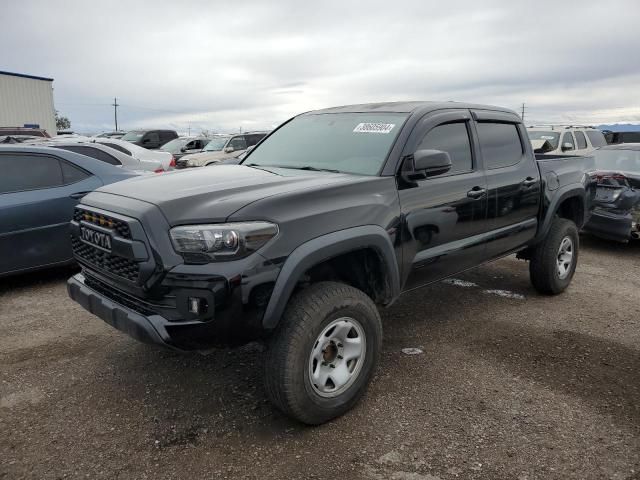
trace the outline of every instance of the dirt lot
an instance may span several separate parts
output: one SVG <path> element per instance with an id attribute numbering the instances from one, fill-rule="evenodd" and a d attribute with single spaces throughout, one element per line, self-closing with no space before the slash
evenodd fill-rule
<path id="1" fill-rule="evenodd" d="M 384 313 L 385 343 L 379 371 L 365 399 L 349 414 L 323 427 L 307 428 L 287 420 L 267 403 L 261 385 L 261 351 L 258 345 L 200 355 L 183 355 L 136 343 L 83 311 L 65 297 L 66 270 L 21 277 L 0 282 L 0 478 L 303 478 L 433 480 L 437 479 L 640 478 L 640 246 L 617 246 L 584 237 L 582 255 L 574 283 L 564 295 L 552 298 L 539 297 L 529 285 L 526 264 L 511 257 L 457 277 L 464 281 L 444 283 L 408 295 Z M 405 347 L 419 347 L 424 353 L 411 356 L 401 352 Z"/>

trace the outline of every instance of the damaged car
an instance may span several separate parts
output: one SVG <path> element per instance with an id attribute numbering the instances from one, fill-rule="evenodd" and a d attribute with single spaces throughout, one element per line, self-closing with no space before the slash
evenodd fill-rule
<path id="1" fill-rule="evenodd" d="M 584 230 L 589 233 L 602 238 L 626 243 L 631 239 L 640 240 L 640 143 L 610 145 L 597 149 L 593 154 L 595 158 L 597 185 L 594 211 Z"/>

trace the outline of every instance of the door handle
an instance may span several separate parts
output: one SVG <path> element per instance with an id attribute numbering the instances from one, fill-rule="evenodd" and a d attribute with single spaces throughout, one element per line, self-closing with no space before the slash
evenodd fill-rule
<path id="1" fill-rule="evenodd" d="M 474 199 L 478 199 L 484 196 L 486 192 L 486 189 L 476 186 L 477 187 L 473 187 L 473 189 L 467 192 L 467 197 Z"/>
<path id="2" fill-rule="evenodd" d="M 536 179 L 532 177 L 528 177 L 521 183 L 526 187 L 534 185 L 536 182 L 537 184 L 537 179 Z"/>
<path id="3" fill-rule="evenodd" d="M 82 198 L 89 193 L 91 192 L 87 191 L 85 192 L 79 192 L 69 195 L 70 198 L 75 199 L 80 199 Z"/>

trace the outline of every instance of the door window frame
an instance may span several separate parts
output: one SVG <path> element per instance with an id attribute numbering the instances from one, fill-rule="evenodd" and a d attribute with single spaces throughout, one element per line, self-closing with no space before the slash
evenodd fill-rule
<path id="1" fill-rule="evenodd" d="M 403 165 L 408 157 L 414 154 L 417 148 L 428 133 L 435 128 L 442 125 L 453 123 L 464 123 L 466 128 L 469 142 L 472 160 L 472 166 L 471 170 L 453 173 L 445 173 L 441 175 L 434 176 L 418 181 L 418 183 L 450 177 L 473 174 L 482 171 L 482 160 L 479 154 L 479 147 L 472 123 L 472 116 L 468 109 L 452 109 L 443 111 L 429 112 L 423 115 L 417 122 L 405 143 L 397 169 L 397 174 L 399 174 Z"/>

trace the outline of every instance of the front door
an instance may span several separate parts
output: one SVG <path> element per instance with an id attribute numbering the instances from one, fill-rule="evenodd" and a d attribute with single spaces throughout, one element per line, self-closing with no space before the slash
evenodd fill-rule
<path id="1" fill-rule="evenodd" d="M 406 162 L 415 151 L 422 149 L 440 150 L 449 153 L 453 165 L 449 172 L 417 181 L 412 185 L 403 185 L 400 180 L 399 193 L 403 222 L 403 276 L 405 280 L 405 290 L 420 287 L 476 265 L 482 260 L 485 247 L 483 235 L 487 230 L 486 221 L 487 203 L 485 178 L 476 145 L 472 142 L 470 113 L 466 110 L 452 110 L 428 116 L 419 121 L 407 142 L 403 156 Z"/>

